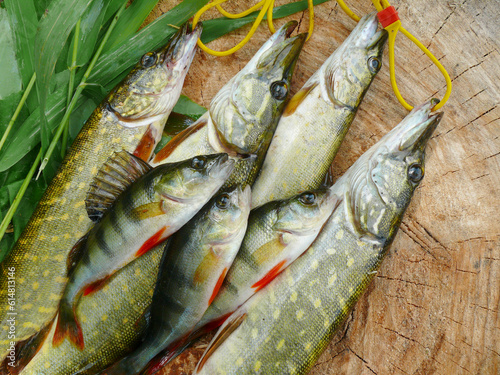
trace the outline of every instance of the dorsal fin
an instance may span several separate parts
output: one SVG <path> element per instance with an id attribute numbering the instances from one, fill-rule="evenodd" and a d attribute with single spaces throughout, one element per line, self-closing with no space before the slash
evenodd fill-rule
<path id="1" fill-rule="evenodd" d="M 103 165 L 90 185 L 90 188 L 85 201 L 87 212 L 90 219 L 95 222 L 100 220 L 104 213 L 114 202 L 117 196 L 121 194 L 128 186 L 141 176 L 148 172 L 152 167 L 141 159 L 125 151 L 120 151 L 113 154 Z"/>

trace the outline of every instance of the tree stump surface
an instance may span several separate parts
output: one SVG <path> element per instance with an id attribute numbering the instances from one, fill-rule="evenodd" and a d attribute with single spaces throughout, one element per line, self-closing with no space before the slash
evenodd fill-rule
<path id="1" fill-rule="evenodd" d="M 351 374 L 500 374 L 500 340 L 499 304 L 500 300 L 500 226 L 498 216 L 500 205 L 500 89 L 499 47 L 500 25 L 500 2 L 484 0 L 438 1 L 423 0 L 405 1 L 393 1 L 404 26 L 435 54 L 451 75 L 454 87 L 450 101 L 443 108 L 445 116 L 427 147 L 426 176 L 415 194 L 395 240 L 376 277 L 312 370 L 310 375 Z M 394 96 L 389 80 L 388 57 L 386 50 L 384 65 L 365 98 L 348 135 L 335 160 L 336 177 L 340 176 L 360 155 L 403 119 L 407 113 Z M 264 23 L 246 47 L 229 57 L 215 57 L 199 51 L 187 78 L 183 93 L 200 104 L 208 107 L 214 95 L 235 73 L 241 69 L 270 34 Z M 355 25 L 333 0 L 315 7 L 315 32 L 305 46 L 296 69 L 292 91 L 296 92 L 346 37 Z M 444 80 L 428 58 L 401 34 L 396 42 L 396 73 L 401 93 L 411 104 L 419 104 L 433 97 L 442 98 L 445 91 Z M 203 339 L 162 370 L 161 374 L 191 374 L 209 339 Z M 239 42 L 248 30 L 248 26 L 210 44 L 213 49 L 227 49 Z M 371 1 L 346 1 L 359 16 L 374 10 Z M 300 20 L 299 32 L 308 31 L 308 11 L 286 18 Z M 247 0 L 225 4 L 228 11 L 240 11 L 255 3 Z M 176 1 L 160 2 L 155 11 L 155 17 L 171 8 Z M 208 12 L 206 19 L 217 16 L 215 12 Z M 276 1 L 277 6 L 289 1 Z M 283 18 L 274 24 L 283 25 Z"/>

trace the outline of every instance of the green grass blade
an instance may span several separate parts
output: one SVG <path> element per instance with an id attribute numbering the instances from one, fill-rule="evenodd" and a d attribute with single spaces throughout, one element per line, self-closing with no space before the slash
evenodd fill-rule
<path id="1" fill-rule="evenodd" d="M 159 0 L 135 0 L 126 10 L 122 16 L 121 16 L 119 21 L 109 38 L 104 49 L 106 51 L 126 40 L 136 32 L 143 23 L 146 18 L 157 4 Z"/>
<path id="2" fill-rule="evenodd" d="M 0 150 L 2 149 L 9 134 L 27 98 L 31 91 L 36 79 L 36 75 L 37 74 L 33 73 L 32 77 L 14 113 L 5 131 L 0 140 Z"/>
<path id="3" fill-rule="evenodd" d="M 0 100 L 1 100 L 9 96 L 22 90 L 22 82 L 17 62 L 15 56 L 15 50 L 16 50 L 13 32 L 12 32 L 8 16 L 7 10 L 0 8 L 0 44 L 1 48 L 0 55 Z"/>
<path id="4" fill-rule="evenodd" d="M 105 17 L 108 4 L 108 0 L 94 0 L 82 15 L 80 25 L 80 30 L 78 38 L 73 37 L 70 48 L 70 51 L 74 52 L 74 46 L 76 42 L 78 45 L 76 58 L 74 58 L 73 53 L 68 54 L 67 63 L 71 70 L 74 60 L 76 66 L 82 66 L 90 61 L 95 50 L 100 30 L 104 22 Z M 121 0 L 119 4 L 123 4 Z"/>
<path id="5" fill-rule="evenodd" d="M 3 237 L 11 220 L 19 205 L 23 196 L 26 191 L 31 180 L 32 179 L 37 167 L 40 162 L 42 154 L 42 150 L 40 150 L 28 174 L 24 180 L 17 194 L 6 215 L 0 224 L 0 242 Z M 4 258 L 4 253 L 0 254 L 0 258 Z"/>
<path id="6" fill-rule="evenodd" d="M 77 22 L 85 10 L 93 0 L 53 0 L 50 4 L 46 16 L 42 17 L 35 39 L 35 69 L 37 76 L 37 90 L 40 107 L 41 121 L 41 141 L 43 151 L 47 147 L 50 141 L 50 134 L 45 116 L 45 110 L 51 79 L 54 72 L 56 63 L 69 35 Z"/>
<path id="7" fill-rule="evenodd" d="M 14 34 L 16 49 L 16 57 L 24 88 L 30 81 L 34 71 L 34 57 L 33 53 L 34 45 L 34 40 L 38 23 L 38 20 L 33 0 L 5 0 L 5 5 L 9 18 L 10 24 Z"/>

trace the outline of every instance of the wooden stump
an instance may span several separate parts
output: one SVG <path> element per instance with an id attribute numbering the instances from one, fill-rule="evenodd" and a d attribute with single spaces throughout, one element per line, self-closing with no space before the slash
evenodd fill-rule
<path id="1" fill-rule="evenodd" d="M 499 38 L 500 2 L 488 0 L 435 1 L 434 0 L 394 1 L 404 26 L 435 54 L 451 75 L 454 87 L 451 99 L 444 107 L 445 115 L 428 147 L 425 178 L 415 194 L 396 239 L 377 276 L 312 371 L 311 375 L 336 374 L 495 374 L 500 373 L 500 322 L 498 313 L 500 297 L 500 227 L 498 215 L 500 208 L 500 97 Z M 408 113 L 397 101 L 390 86 L 387 52 L 383 67 L 366 97 L 335 161 L 337 176 L 341 175 L 357 158 Z M 186 81 L 184 93 L 205 107 L 227 80 L 240 70 L 269 35 L 265 26 L 261 26 L 249 45 L 232 56 L 218 58 L 199 52 Z M 294 77 L 293 92 L 297 90 L 346 37 L 356 24 L 343 13 L 334 0 L 315 7 L 315 33 L 304 48 Z M 445 83 L 439 72 L 420 50 L 402 36 L 398 36 L 396 51 L 396 72 L 402 95 L 414 105 L 434 97 L 443 98 Z M 190 374 L 209 339 L 205 338 L 163 370 L 162 374 Z M 226 49 L 236 44 L 248 30 L 247 27 L 210 44 L 213 49 Z M 374 10 L 370 0 L 347 2 L 358 15 Z M 225 5 L 229 11 L 244 10 L 253 2 L 244 0 Z M 300 20 L 299 32 L 307 31 L 307 11 L 288 18 Z M 157 9 L 157 15 L 169 9 L 173 1 L 164 1 Z M 289 1 L 275 1 L 279 5 Z"/>

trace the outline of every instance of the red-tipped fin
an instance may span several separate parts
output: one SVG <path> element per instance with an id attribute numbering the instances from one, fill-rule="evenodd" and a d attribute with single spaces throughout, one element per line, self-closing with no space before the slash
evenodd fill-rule
<path id="1" fill-rule="evenodd" d="M 227 273 L 228 269 L 226 268 L 225 267 L 218 279 L 211 296 L 209 300 L 208 305 L 210 305 L 213 301 L 217 295 L 221 287 Z"/>
<path id="2" fill-rule="evenodd" d="M 145 204 L 137 207 L 132 210 L 132 214 L 139 220 L 142 220 L 162 215 L 166 214 L 162 207 L 162 202 L 150 202 L 152 203 Z"/>
<path id="3" fill-rule="evenodd" d="M 253 285 L 252 286 L 255 290 L 255 292 L 259 291 L 272 281 L 282 270 L 287 260 L 283 260 L 276 265 L 260 280 Z"/>
<path id="4" fill-rule="evenodd" d="M 63 300 L 61 303 L 59 310 L 56 328 L 53 338 L 53 346 L 57 347 L 63 342 L 65 337 L 68 336 L 69 340 L 80 350 L 84 350 L 84 341 L 83 334 L 82 330 L 72 306 L 67 303 Z"/>
<path id="5" fill-rule="evenodd" d="M 147 240 L 144 243 L 136 253 L 135 256 L 138 257 L 142 256 L 144 254 L 160 243 L 163 242 L 162 236 L 165 231 L 168 227 L 163 227 L 151 237 Z"/>
<path id="6" fill-rule="evenodd" d="M 83 290 L 83 296 L 87 296 L 96 292 L 100 290 L 104 287 L 111 276 L 110 274 L 102 279 L 96 281 L 86 286 Z"/>
<path id="7" fill-rule="evenodd" d="M 173 343 L 163 350 L 152 359 L 140 374 L 141 375 L 151 375 L 156 373 L 173 359 L 179 355 L 190 344 L 187 342 L 188 334 Z"/>
<path id="8" fill-rule="evenodd" d="M 159 135 L 159 131 L 153 125 L 149 125 L 147 130 L 141 139 L 137 147 L 133 153 L 133 155 L 139 158 L 144 161 L 148 162 L 153 152 L 157 142 L 157 135 Z"/>

